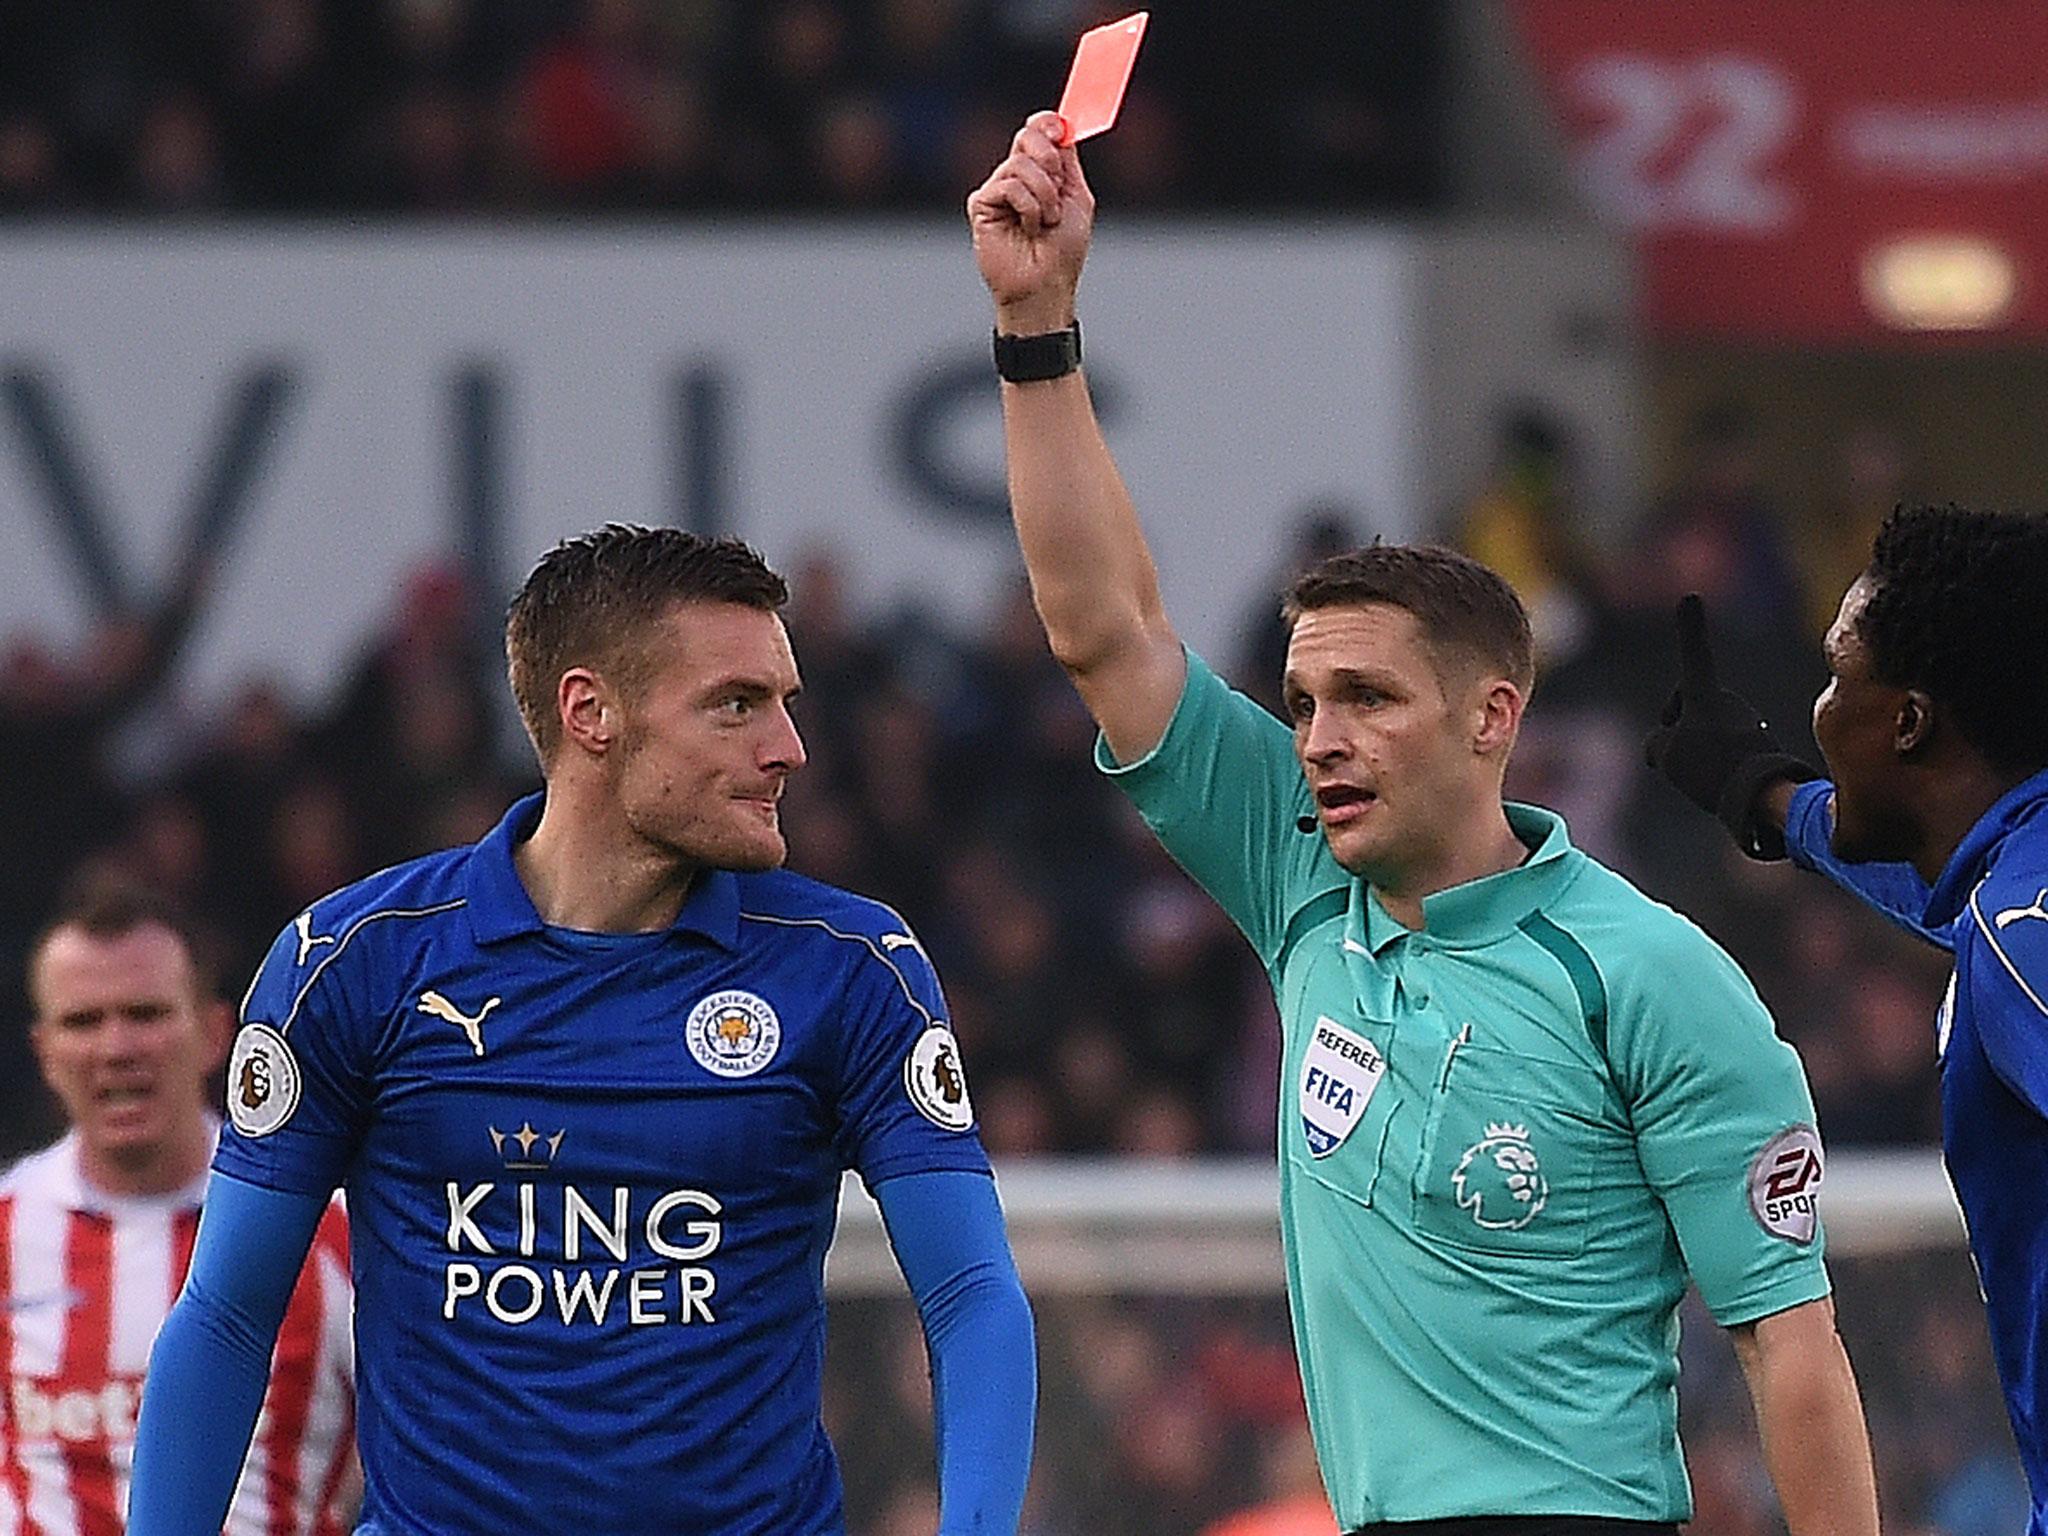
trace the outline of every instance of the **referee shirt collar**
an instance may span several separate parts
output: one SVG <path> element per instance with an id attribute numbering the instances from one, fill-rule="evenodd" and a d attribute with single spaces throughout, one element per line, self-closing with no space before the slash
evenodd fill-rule
<path id="1" fill-rule="evenodd" d="M 1472 947 L 1493 942 L 1507 935 L 1558 892 L 1569 877 L 1573 849 L 1563 817 L 1540 807 L 1508 801 L 1504 807 L 1511 829 L 1532 852 L 1519 866 L 1450 887 L 1422 898 L 1423 928 L 1412 931 L 1390 916 L 1364 881 L 1356 882 L 1347 921 L 1347 936 L 1378 956 L 1402 937 L 1412 937 L 1420 947 Z"/>
<path id="2" fill-rule="evenodd" d="M 467 910 L 477 942 L 488 945 L 528 934 L 542 933 L 547 929 L 517 872 L 513 850 L 536 830 L 544 804 L 544 794 L 536 793 L 515 801 L 497 825 L 473 848 L 467 868 Z M 739 948 L 740 898 L 738 876 L 730 870 L 707 869 L 698 873 L 671 930 L 704 937 L 730 951 Z"/>

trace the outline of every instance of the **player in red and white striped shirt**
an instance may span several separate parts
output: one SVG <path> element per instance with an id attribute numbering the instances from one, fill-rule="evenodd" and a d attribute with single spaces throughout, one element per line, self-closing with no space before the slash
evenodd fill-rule
<path id="1" fill-rule="evenodd" d="M 207 1104 L 207 1082 L 224 1055 L 233 1019 L 202 981 L 185 936 L 168 909 L 130 888 L 101 888 L 70 904 L 31 952 L 32 1039 L 42 1072 L 72 1124 L 65 1137 L 0 1175 L 0 1516 L 0 1536 L 119 1536 L 124 1524 L 136 1413 L 150 1348 L 189 1264 L 218 1124 Z M 230 1536 L 324 1536 L 345 1530 L 355 1497 L 350 1287 L 345 1224 L 338 1204 L 323 1219 L 280 1332 L 264 1408 L 227 1527 Z"/>

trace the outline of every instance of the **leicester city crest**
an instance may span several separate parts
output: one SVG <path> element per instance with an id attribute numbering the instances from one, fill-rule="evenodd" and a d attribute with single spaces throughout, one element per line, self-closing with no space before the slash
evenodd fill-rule
<path id="1" fill-rule="evenodd" d="M 708 1071 L 725 1078 L 749 1077 L 766 1067 L 779 1049 L 782 1031 L 777 1014 L 763 998 L 742 990 L 727 990 L 704 997 L 689 1013 L 685 1027 L 686 1043 L 694 1059 Z"/>

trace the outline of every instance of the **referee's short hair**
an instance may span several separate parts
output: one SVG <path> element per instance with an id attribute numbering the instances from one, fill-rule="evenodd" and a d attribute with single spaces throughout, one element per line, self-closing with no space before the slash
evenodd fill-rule
<path id="1" fill-rule="evenodd" d="M 708 537 L 672 528 L 651 528 L 614 523 L 559 543 L 540 559 L 509 606 L 505 640 L 511 688 L 524 723 L 544 766 L 550 763 L 562 737 L 555 696 L 561 675 L 571 667 L 587 667 L 630 692 L 645 682 L 645 642 L 650 628 L 680 603 L 731 603 L 773 612 L 788 602 L 788 585 L 749 545 L 732 537 Z"/>
<path id="2" fill-rule="evenodd" d="M 1952 716 L 1961 734 L 1996 770 L 2026 775 L 2048 768 L 2048 516 L 2015 512 L 1980 511 L 1951 506 L 1900 506 L 1881 525 L 1865 577 L 1870 592 L 1855 625 L 1878 678 L 1891 686 L 1921 690 Z"/>
<path id="3" fill-rule="evenodd" d="M 1454 651 L 1511 681 L 1527 695 L 1534 683 L 1534 651 L 1528 615 L 1511 585 L 1490 567 L 1446 546 L 1375 543 L 1323 559 L 1299 576 L 1285 594 L 1281 611 L 1290 628 L 1306 611 L 1383 602 L 1413 614 L 1431 646 L 1439 652 Z"/>

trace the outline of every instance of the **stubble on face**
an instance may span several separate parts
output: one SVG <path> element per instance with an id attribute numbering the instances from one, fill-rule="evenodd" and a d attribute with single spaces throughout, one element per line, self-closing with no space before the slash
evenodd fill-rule
<path id="1" fill-rule="evenodd" d="M 778 615 L 732 603 L 680 604 L 656 626 L 652 653 L 642 658 L 638 685 L 622 695 L 622 722 L 613 784 L 626 823 L 645 844 L 679 866 L 757 872 L 779 867 L 788 853 L 779 822 L 779 801 L 786 780 L 804 761 L 803 749 L 786 709 L 801 683 L 786 632 Z"/>
<path id="2" fill-rule="evenodd" d="M 1332 855 L 1348 873 L 1388 889 L 1400 889 L 1443 855 L 1467 800 L 1486 791 L 1461 727 L 1469 678 L 1439 655 L 1413 614 L 1389 603 L 1311 609 L 1298 619 L 1290 643 L 1285 693 L 1295 728 L 1295 746 Z"/>

